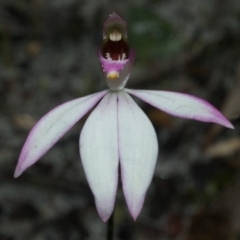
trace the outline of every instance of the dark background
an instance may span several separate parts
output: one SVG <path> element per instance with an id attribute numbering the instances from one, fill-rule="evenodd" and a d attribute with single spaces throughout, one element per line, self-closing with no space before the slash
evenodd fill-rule
<path id="1" fill-rule="evenodd" d="M 89 188 L 79 159 L 78 148 L 79 133 L 86 118 L 82 120 L 71 130 L 38 162 L 17 179 L 12 178 L 20 150 L 33 124 L 43 115 L 54 107 L 66 101 L 102 90 L 106 87 L 97 57 L 97 49 L 102 43 L 102 25 L 111 12 L 115 11 L 127 21 L 130 45 L 137 51 L 135 66 L 127 86 L 131 88 L 178 91 L 188 93 L 206 99 L 222 111 L 234 124 L 235 130 L 226 129 L 213 124 L 204 123 L 172 117 L 138 100 L 138 102 L 154 124 L 159 140 L 159 158 L 152 183 L 148 191 L 143 209 L 137 221 L 133 222 L 127 209 L 120 187 L 118 191 L 115 213 L 115 240 L 171 240 L 240 240 L 240 119 L 240 0 L 138 0 L 130 1 L 84 0 L 0 0 L 0 240 L 94 240 L 105 239 L 106 226 L 97 215 L 92 194 Z"/>

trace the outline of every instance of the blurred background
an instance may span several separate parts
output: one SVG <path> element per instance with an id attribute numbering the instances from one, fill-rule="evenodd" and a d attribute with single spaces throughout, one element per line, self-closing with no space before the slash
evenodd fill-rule
<path id="1" fill-rule="evenodd" d="M 132 47 L 136 49 L 137 55 L 132 74 L 127 86 L 131 88 L 175 91 L 187 93 L 206 99 L 224 113 L 234 124 L 235 130 L 226 129 L 216 125 L 172 117 L 142 102 L 137 100 L 153 123 L 159 139 L 159 157 L 152 183 L 148 191 L 143 209 L 137 221 L 133 222 L 128 212 L 121 188 L 119 186 L 115 212 L 115 240 L 122 240 L 236 240 L 240 239 L 240 102 L 240 0 L 135 0 L 131 1 L 85 0 L 0 0 L 0 240 L 94 240 L 105 239 L 106 226 L 97 215 L 92 194 L 87 183 L 80 160 L 78 148 L 79 133 L 87 117 L 79 122 L 38 162 L 17 179 L 13 178 L 14 169 L 22 146 L 30 130 L 38 119 L 54 107 L 66 101 L 102 90 L 106 88 L 97 56 L 97 48 L 102 44 L 102 25 L 111 12 L 115 11 L 127 21 L 129 40 Z"/>

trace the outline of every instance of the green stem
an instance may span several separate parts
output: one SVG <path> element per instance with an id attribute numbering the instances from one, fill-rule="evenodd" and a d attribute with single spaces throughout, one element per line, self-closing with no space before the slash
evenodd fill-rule
<path id="1" fill-rule="evenodd" d="M 113 240 L 114 230 L 114 210 L 111 216 L 108 221 L 107 226 L 107 240 Z"/>

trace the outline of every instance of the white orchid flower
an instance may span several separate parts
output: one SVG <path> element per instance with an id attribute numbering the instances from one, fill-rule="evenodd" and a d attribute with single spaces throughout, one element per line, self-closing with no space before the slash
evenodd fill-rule
<path id="1" fill-rule="evenodd" d="M 151 123 L 145 114 L 134 101 L 129 94 L 133 95 L 155 107 L 174 116 L 208 122 L 218 123 L 228 128 L 233 128 L 232 124 L 214 107 L 206 101 L 190 95 L 166 91 L 132 90 L 124 88 L 129 77 L 136 53 L 128 47 L 127 39 L 126 22 L 113 12 L 104 24 L 103 37 L 104 41 L 103 46 L 98 52 L 100 62 L 109 88 L 110 89 L 67 102 L 53 109 L 39 120 L 31 131 L 24 145 L 20 155 L 14 176 L 17 177 L 30 166 L 40 159 L 66 132 L 89 111 L 96 106 L 87 120 L 80 136 L 79 147 L 82 162 L 87 179 L 94 196 L 97 210 L 102 219 L 105 223 L 113 212 L 118 184 L 118 176 L 120 172 L 123 189 L 129 211 L 133 218 L 137 218 L 142 208 L 147 190 L 152 179 L 158 154 L 158 147 L 157 136 Z"/>

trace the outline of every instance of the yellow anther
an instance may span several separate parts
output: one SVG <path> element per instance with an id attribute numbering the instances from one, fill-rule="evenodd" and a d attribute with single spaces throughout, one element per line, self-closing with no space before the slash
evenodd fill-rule
<path id="1" fill-rule="evenodd" d="M 122 39 L 122 35 L 120 31 L 118 29 L 114 29 L 110 34 L 109 37 L 111 41 L 115 41 L 116 42 L 121 40 Z"/>
<path id="2" fill-rule="evenodd" d="M 115 71 L 111 71 L 107 74 L 107 78 L 113 80 L 119 78 L 119 73 Z"/>

